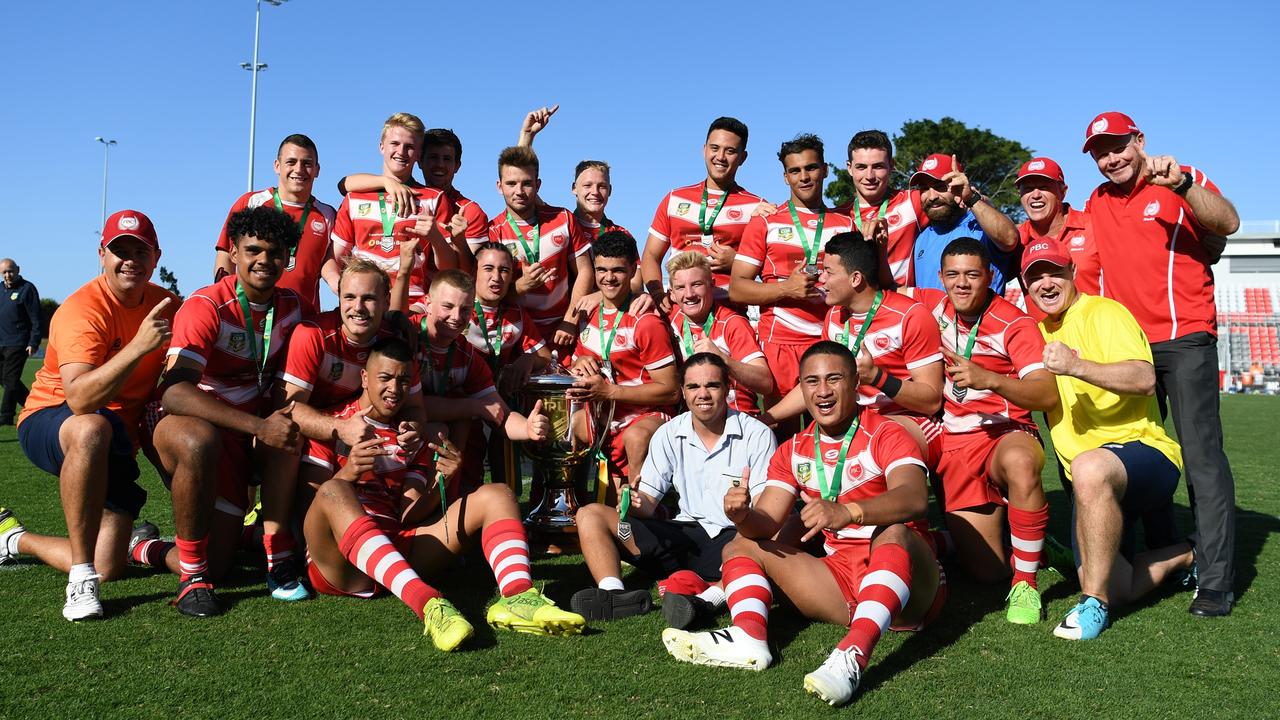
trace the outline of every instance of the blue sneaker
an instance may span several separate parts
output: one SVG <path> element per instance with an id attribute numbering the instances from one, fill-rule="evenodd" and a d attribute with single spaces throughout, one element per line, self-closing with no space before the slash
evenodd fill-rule
<path id="1" fill-rule="evenodd" d="M 301 581 L 293 558 L 285 558 L 275 563 L 274 567 L 267 575 L 267 586 L 273 599 L 289 602 L 294 602 L 309 599 L 311 595 L 307 587 Z"/>
<path id="2" fill-rule="evenodd" d="M 1072 609 L 1054 630 L 1054 635 L 1060 638 L 1072 640 L 1088 640 L 1097 638 L 1109 625 L 1108 610 L 1100 601 L 1093 597 L 1086 596 L 1083 600 Z"/>

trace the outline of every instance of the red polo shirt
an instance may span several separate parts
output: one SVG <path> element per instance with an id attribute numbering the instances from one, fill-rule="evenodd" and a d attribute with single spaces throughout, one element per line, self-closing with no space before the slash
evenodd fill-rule
<path id="1" fill-rule="evenodd" d="M 1035 232 L 1030 221 L 1024 221 L 1018 228 L 1021 245 L 1024 249 L 1034 242 L 1041 240 L 1050 240 L 1056 242 L 1060 250 L 1070 258 L 1076 269 L 1075 284 L 1080 292 L 1092 295 L 1102 295 L 1102 269 L 1098 254 L 1089 216 L 1064 204 L 1066 215 L 1064 222 L 1058 233 L 1054 236 L 1040 235 Z M 1026 303 L 1028 314 L 1038 322 L 1045 316 L 1028 296 Z"/>

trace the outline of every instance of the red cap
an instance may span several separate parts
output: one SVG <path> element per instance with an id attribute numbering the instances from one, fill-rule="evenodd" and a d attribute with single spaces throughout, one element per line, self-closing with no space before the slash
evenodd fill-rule
<path id="1" fill-rule="evenodd" d="M 1019 170 L 1015 184 L 1020 182 L 1028 177 L 1043 177 L 1053 181 L 1065 184 L 1064 174 L 1060 166 L 1052 159 L 1045 157 L 1036 157 L 1023 164 Z"/>
<path id="2" fill-rule="evenodd" d="M 1023 252 L 1021 268 L 1021 274 L 1025 275 L 1026 271 L 1034 264 L 1038 262 L 1048 262 L 1063 268 L 1071 264 L 1070 259 L 1060 250 L 1057 242 L 1050 240 L 1039 240 L 1028 245 Z"/>
<path id="3" fill-rule="evenodd" d="M 101 246 L 105 247 L 118 238 L 124 236 L 134 237 L 144 242 L 154 249 L 159 251 L 159 245 L 154 225 L 146 215 L 136 210 L 120 210 L 108 217 L 102 231 Z"/>
<path id="4" fill-rule="evenodd" d="M 1109 111 L 1097 115 L 1087 128 L 1085 141 L 1082 148 L 1082 152 L 1088 152 L 1090 145 L 1095 138 L 1102 136 L 1123 136 L 1141 132 L 1132 119 L 1125 114 L 1115 111 Z"/>
<path id="5" fill-rule="evenodd" d="M 943 180 L 945 176 L 954 170 L 962 172 L 962 168 L 958 163 L 953 167 L 951 155 L 939 153 L 935 153 L 928 156 L 922 161 L 918 170 L 910 177 L 909 184 L 913 186 L 918 177 L 923 175 L 939 181 Z"/>

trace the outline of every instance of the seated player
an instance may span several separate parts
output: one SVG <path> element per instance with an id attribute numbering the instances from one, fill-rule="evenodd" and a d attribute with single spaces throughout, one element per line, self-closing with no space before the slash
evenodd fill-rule
<path id="1" fill-rule="evenodd" d="M 263 467 L 263 459 L 255 462 L 258 450 L 264 446 L 290 453 L 296 452 L 300 436 L 288 406 L 267 414 L 271 406 L 268 392 L 292 332 L 301 319 L 299 298 L 292 290 L 276 287 L 298 235 L 297 223 L 286 214 L 265 205 L 235 213 L 227 223 L 236 273 L 191 294 L 176 314 L 161 396 L 164 414 L 154 429 L 154 443 L 171 491 L 177 538 L 164 563 L 180 575 L 176 609 L 187 616 L 208 617 L 222 613 L 211 582 L 227 571 L 240 540 L 253 469 Z"/>
<path id="2" fill-rule="evenodd" d="M 941 330 L 943 352 L 947 359 L 942 456 L 938 466 L 946 525 L 955 544 L 957 560 L 979 581 L 992 582 L 1004 578 L 1012 566 L 1011 588 L 1007 600 L 1007 619 L 1014 624 L 1033 624 L 1044 617 L 1035 576 L 1040 565 L 1049 512 L 1041 479 L 1045 455 L 1031 411 L 1049 412 L 1058 406 L 1057 385 L 1043 365 L 1044 341 L 1032 318 L 990 290 L 990 259 L 984 246 L 971 238 L 952 240 L 942 253 L 941 281 L 946 291 L 916 288 L 912 294 L 933 313 Z M 1005 560 L 1004 509 L 1007 505 L 1011 556 Z"/>
<path id="3" fill-rule="evenodd" d="M 720 357 L 729 369 L 728 403 L 733 409 L 755 415 L 760 412 L 757 395 L 770 396 L 775 390 L 773 378 L 753 327 L 744 316 L 714 301 L 714 281 L 707 256 L 687 250 L 676 255 L 666 264 L 671 286 L 671 300 L 670 325 L 676 339 L 676 348 L 686 360 L 696 353 L 711 353 Z"/>
<path id="4" fill-rule="evenodd" d="M 886 420 L 875 408 L 858 404 L 857 370 L 853 354 L 840 344 L 822 340 L 804 353 L 800 365 L 800 385 L 808 412 L 816 419 L 810 426 L 784 443 L 772 457 L 764 490 L 753 502 L 746 487 L 731 487 L 724 497 L 724 512 L 740 535 L 723 550 L 722 578 L 733 623 L 728 629 L 694 633 L 668 627 L 662 634 L 665 646 L 676 659 L 699 664 L 763 671 L 773 662 L 766 636 L 773 581 L 804 616 L 850 628 L 821 667 L 805 676 L 804 688 L 832 705 L 849 702 L 878 640 L 887 627 L 920 627 L 938 614 L 945 596 L 945 581 L 925 532 L 928 494 L 923 454 L 901 425 Z M 773 538 L 792 511 L 798 497 L 805 503 L 799 517 L 807 531 L 803 541 L 822 534 L 826 553 L 821 559 Z"/>
<path id="5" fill-rule="evenodd" d="M 1162 508 L 1170 513 L 1181 470 L 1182 456 L 1178 444 L 1165 433 L 1154 396 L 1156 380 L 1149 342 L 1131 313 L 1114 300 L 1078 293 L 1073 280 L 1074 267 L 1056 243 L 1047 240 L 1030 244 L 1022 261 L 1022 277 L 1034 302 L 1046 316 L 1039 324 L 1047 344 L 1043 354 L 1045 368 L 1055 375 L 1061 403 L 1046 415 L 1054 448 L 1071 486 L 1075 502 L 1074 538 L 1082 597 L 1053 632 L 1058 638 L 1092 640 L 1110 625 L 1110 608 L 1139 598 L 1171 576 L 1192 568 L 1194 556 L 1190 545 L 1184 542 L 1134 553 L 1135 521 Z"/>
<path id="6" fill-rule="evenodd" d="M 138 484 L 138 429 L 146 404 L 153 395 L 164 359 L 177 298 L 149 281 L 161 254 L 153 223 L 139 211 L 125 210 L 112 214 L 105 223 L 98 253 L 103 273 L 71 294 L 53 316 L 45 357 L 18 420 L 18 441 L 23 451 L 35 466 L 59 478 L 59 493 L 69 537 L 65 538 L 29 533 L 8 508 L 0 508 L 0 565 L 26 553 L 68 574 L 63 617 L 72 621 L 103 617 L 98 583 L 116 578 L 127 564 L 126 550 L 133 522 L 146 500 L 146 492 Z"/>
<path id="7" fill-rule="evenodd" d="M 684 628 L 696 619 L 709 617 L 725 600 L 721 586 L 707 584 L 720 580 L 721 549 L 737 535 L 732 522 L 724 515 L 723 496 L 732 485 L 747 484 L 753 498 L 763 489 L 767 465 L 777 445 L 769 428 L 750 416 L 729 407 L 729 368 L 718 354 L 702 352 L 693 354 L 681 369 L 681 391 L 689 410 L 661 426 L 653 436 L 642 472 L 633 487 L 624 521 L 618 509 L 597 502 L 580 508 L 575 516 L 583 557 L 598 587 L 575 592 L 570 606 L 589 620 L 608 620 L 648 612 L 651 604 L 648 589 L 626 591 L 621 578 L 620 557 L 624 552 L 627 562 L 663 579 L 682 569 L 696 573 L 700 587 L 687 594 L 668 590 L 663 597 L 663 610 L 670 626 Z M 673 488 L 678 495 L 678 511 L 673 520 L 655 514 L 659 502 Z"/>
<path id="8" fill-rule="evenodd" d="M 304 478 L 318 489 L 305 521 L 311 583 L 322 594 L 370 597 L 389 589 L 425 622 L 425 631 L 441 651 L 451 651 L 472 635 L 472 627 L 457 609 L 420 578 L 445 569 L 474 542 L 477 535 L 503 597 L 487 610 L 487 621 L 495 627 L 536 634 L 578 634 L 585 623 L 581 616 L 561 610 L 532 586 L 527 539 L 513 492 L 505 485 L 491 483 L 443 507 L 433 485 L 443 482 L 444 470 L 455 469 L 460 459 L 455 446 L 443 439 L 429 446 L 437 453 L 434 462 L 426 462 L 423 451 L 408 452 L 397 442 L 397 428 L 410 393 L 415 361 L 410 344 L 397 338 L 375 340 L 361 374 L 362 396 L 336 411 L 336 418 L 357 418 L 370 427 L 372 437 L 356 444 L 308 442 Z M 530 438 L 543 439 L 550 430 L 550 422 L 538 405 L 528 420 Z"/>
<path id="9" fill-rule="evenodd" d="M 546 369 L 551 361 L 550 351 L 531 316 L 523 307 L 509 303 L 507 299 L 515 271 L 516 261 L 509 248 L 502 243 L 486 242 L 476 247 L 477 274 L 475 284 L 474 315 L 464 337 L 486 357 L 502 395 L 509 397 L 522 388 L 530 376 Z"/>
<path id="10" fill-rule="evenodd" d="M 637 253 L 634 238 L 620 232 L 607 232 L 593 244 L 595 281 L 602 295 L 601 304 L 589 314 L 581 328 L 570 372 L 578 378 L 567 394 L 568 400 L 582 402 L 600 399 L 614 401 L 613 419 L 609 431 L 607 455 L 613 466 L 612 476 L 622 479 L 633 476 L 632 468 L 642 468 L 650 439 L 659 426 L 670 418 L 670 412 L 679 396 L 677 373 L 669 337 L 660 317 L 652 312 L 635 317 L 627 312 L 632 298 L 631 281 L 636 271 Z"/>

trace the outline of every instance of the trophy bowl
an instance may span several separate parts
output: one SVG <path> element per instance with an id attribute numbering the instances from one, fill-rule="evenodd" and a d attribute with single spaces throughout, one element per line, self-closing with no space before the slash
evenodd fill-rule
<path id="1" fill-rule="evenodd" d="M 565 393 L 574 384 L 576 377 L 557 371 L 529 378 L 518 398 L 519 410 L 527 416 L 538 400 L 543 401 L 543 412 L 549 417 L 552 426 L 549 438 L 540 442 L 523 442 L 520 449 L 532 462 L 534 473 L 540 476 L 542 490 L 536 504 L 524 523 L 532 530 L 547 532 L 576 532 L 574 516 L 579 505 L 577 487 L 583 468 L 595 457 L 608 433 L 614 410 L 613 401 L 569 402 Z"/>

